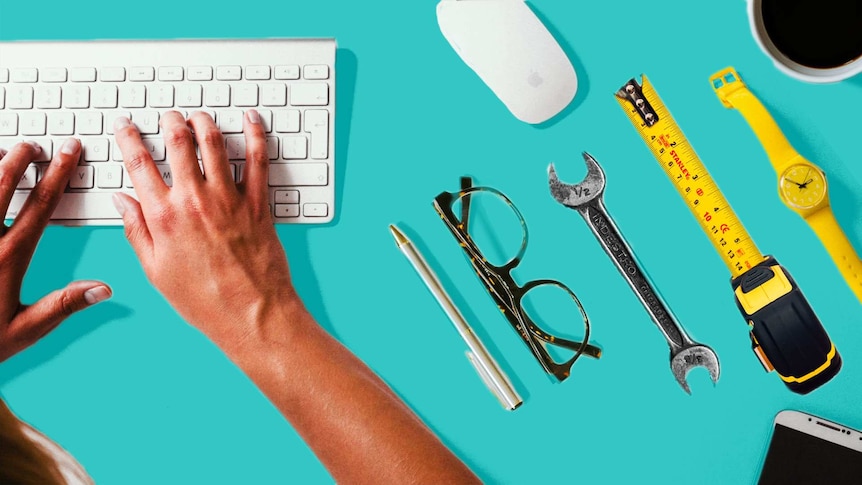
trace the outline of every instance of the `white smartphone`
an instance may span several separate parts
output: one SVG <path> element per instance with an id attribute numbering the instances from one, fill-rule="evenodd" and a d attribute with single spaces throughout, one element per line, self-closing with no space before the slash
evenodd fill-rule
<path id="1" fill-rule="evenodd" d="M 785 410 L 778 413 L 774 421 L 774 427 L 757 485 L 790 484 L 822 484 L 837 485 L 862 483 L 862 432 L 800 411 Z"/>

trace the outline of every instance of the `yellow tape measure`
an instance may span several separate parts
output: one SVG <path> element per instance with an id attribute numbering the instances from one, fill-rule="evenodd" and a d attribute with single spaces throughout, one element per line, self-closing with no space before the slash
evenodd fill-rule
<path id="1" fill-rule="evenodd" d="M 616 93 L 617 100 L 680 194 L 732 273 L 731 283 L 737 307 L 748 325 L 752 348 L 767 371 L 775 371 L 791 391 L 803 394 L 810 392 L 828 381 L 838 373 L 842 365 L 841 358 L 815 313 L 788 271 L 772 257 L 764 257 L 748 234 L 652 86 L 644 75 L 641 85 L 633 78 Z"/>
<path id="2" fill-rule="evenodd" d="M 730 270 L 734 278 L 744 273 L 765 259 L 734 212 L 648 80 L 643 75 L 643 86 L 639 85 L 633 78 L 616 95 L 617 100 L 676 188 Z"/>

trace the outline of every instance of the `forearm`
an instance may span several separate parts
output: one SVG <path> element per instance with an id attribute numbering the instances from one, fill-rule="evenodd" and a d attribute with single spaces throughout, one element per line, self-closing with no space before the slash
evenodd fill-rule
<path id="1" fill-rule="evenodd" d="M 291 423 L 339 483 L 474 483 L 479 481 L 466 466 L 448 450 L 408 407 L 362 362 L 321 328 L 304 309 L 293 306 L 274 312 L 260 325 L 267 330 L 248 337 L 239 348 L 225 348 L 229 355 L 261 389 Z"/>

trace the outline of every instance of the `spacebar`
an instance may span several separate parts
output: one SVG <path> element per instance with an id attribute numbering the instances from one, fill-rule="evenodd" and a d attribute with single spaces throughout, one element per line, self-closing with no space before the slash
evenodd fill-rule
<path id="1" fill-rule="evenodd" d="M 52 220 L 76 220 L 99 219 L 119 219 L 120 217 L 113 204 L 111 192 L 94 192 L 92 193 L 64 193 L 57 207 L 51 217 Z M 7 217 L 15 217 L 29 194 L 20 192 L 14 194 Z"/>

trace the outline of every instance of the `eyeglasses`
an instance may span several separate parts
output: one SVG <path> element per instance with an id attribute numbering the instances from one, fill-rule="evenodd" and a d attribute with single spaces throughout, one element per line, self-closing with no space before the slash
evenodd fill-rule
<path id="1" fill-rule="evenodd" d="M 558 281 L 546 279 L 530 281 L 523 286 L 516 284 L 510 274 L 519 265 L 525 252 L 528 240 L 527 228 L 524 218 L 508 197 L 494 188 L 473 186 L 471 177 L 461 177 L 461 191 L 455 193 L 443 192 L 434 199 L 434 207 L 461 246 L 478 276 L 497 305 L 510 324 L 525 342 L 545 371 L 563 382 L 569 375 L 571 367 L 582 354 L 595 358 L 601 357 L 601 349 L 589 344 L 590 325 L 588 316 L 576 295 L 566 286 Z M 469 229 L 470 204 L 475 205 L 481 200 L 483 204 L 492 199 L 498 207 L 501 200 L 512 211 L 520 224 L 521 240 L 520 247 L 512 258 L 502 258 L 504 263 L 500 265 L 491 263 L 480 248 L 493 249 L 496 242 L 477 244 Z M 575 303 L 577 319 L 583 327 L 583 340 L 579 341 L 556 336 L 538 326 L 535 320 L 546 321 L 536 317 L 539 309 L 525 304 L 528 295 L 535 294 L 538 288 L 562 290 Z M 575 352 L 569 359 L 558 361 L 549 354 L 550 345 L 566 353 Z M 455 214 L 455 205 L 460 203 L 460 219 Z"/>

